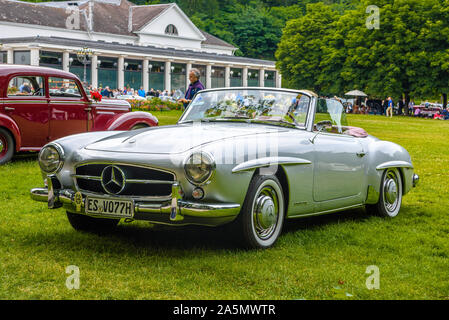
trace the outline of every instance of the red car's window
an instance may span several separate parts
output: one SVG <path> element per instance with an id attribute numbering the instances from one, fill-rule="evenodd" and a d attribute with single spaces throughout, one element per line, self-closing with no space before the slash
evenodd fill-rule
<path id="1" fill-rule="evenodd" d="M 77 98 L 82 96 L 79 88 L 75 80 L 68 79 L 55 77 L 49 77 L 49 93 L 51 97 L 73 97 Z"/>
<path id="2" fill-rule="evenodd" d="M 17 96 L 34 96 L 41 97 L 45 96 L 44 81 L 43 77 L 33 76 L 18 76 L 11 79 L 9 83 L 7 93 L 8 97 Z"/>

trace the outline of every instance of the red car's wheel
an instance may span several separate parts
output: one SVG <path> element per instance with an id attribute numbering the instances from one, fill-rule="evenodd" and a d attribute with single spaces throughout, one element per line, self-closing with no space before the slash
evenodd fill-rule
<path id="1" fill-rule="evenodd" d="M 2 128 L 0 128 L 0 165 L 4 164 L 10 161 L 14 153 L 14 140 L 10 133 L 6 130 Z"/>

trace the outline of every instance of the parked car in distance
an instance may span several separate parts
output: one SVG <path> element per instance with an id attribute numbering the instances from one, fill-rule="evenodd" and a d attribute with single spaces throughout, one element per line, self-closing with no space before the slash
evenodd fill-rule
<path id="1" fill-rule="evenodd" d="M 68 135 L 91 131 L 101 131 L 130 130 L 134 128 L 150 127 L 158 125 L 158 119 L 148 113 L 142 112 L 132 112 L 129 102 L 106 99 L 98 103 L 88 98 L 79 79 L 74 74 L 55 69 L 49 68 L 19 65 L 0 65 L 0 165 L 8 162 L 16 152 L 27 151 L 38 151 L 49 142 Z"/>
<path id="2" fill-rule="evenodd" d="M 139 96 L 133 95 L 120 95 L 116 97 L 116 99 L 121 100 L 127 100 L 125 101 L 132 100 L 145 100 L 147 99 Z"/>
<path id="3" fill-rule="evenodd" d="M 144 220 L 152 223 L 176 226 L 192 224 L 210 226 L 230 224 L 231 231 L 242 239 L 242 243 L 248 248 L 267 248 L 273 245 L 281 232 L 284 220 L 326 214 L 366 206 L 370 212 L 392 218 L 399 214 L 403 197 L 418 183 L 419 177 L 415 173 L 409 153 L 399 145 L 370 136 L 363 129 L 346 126 L 344 106 L 337 100 L 320 98 L 312 92 L 269 88 L 226 88 L 200 91 L 182 116 L 177 125 L 117 133 L 107 132 L 81 134 L 57 140 L 44 147 L 39 155 L 40 167 L 49 187 L 30 190 L 32 199 L 48 203 L 50 209 L 65 207 L 70 224 L 77 230 L 97 231 L 116 226 L 121 218 L 127 221 Z"/>

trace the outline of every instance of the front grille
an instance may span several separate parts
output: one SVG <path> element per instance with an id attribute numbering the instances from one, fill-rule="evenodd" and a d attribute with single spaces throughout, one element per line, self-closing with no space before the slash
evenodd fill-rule
<path id="1" fill-rule="evenodd" d="M 175 176 L 171 173 L 155 169 L 131 165 L 115 164 L 85 164 L 76 168 L 76 172 L 74 178 L 79 190 L 82 191 L 97 194 L 107 194 L 122 197 L 170 197 L 172 192 L 172 186 L 175 181 Z M 113 180 L 109 185 L 107 183 Z"/>

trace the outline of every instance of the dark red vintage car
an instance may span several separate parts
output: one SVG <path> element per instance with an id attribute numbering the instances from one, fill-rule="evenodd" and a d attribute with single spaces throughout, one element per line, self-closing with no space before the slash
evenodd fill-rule
<path id="1" fill-rule="evenodd" d="M 0 65 L 0 165 L 8 162 L 16 152 L 29 151 L 38 151 L 49 142 L 65 136 L 90 131 L 129 130 L 158 125 L 158 119 L 147 112 L 131 112 L 129 102 L 111 99 L 104 99 L 100 102 L 95 102 L 87 96 L 79 79 L 74 74 L 50 68 L 15 65 Z"/>

